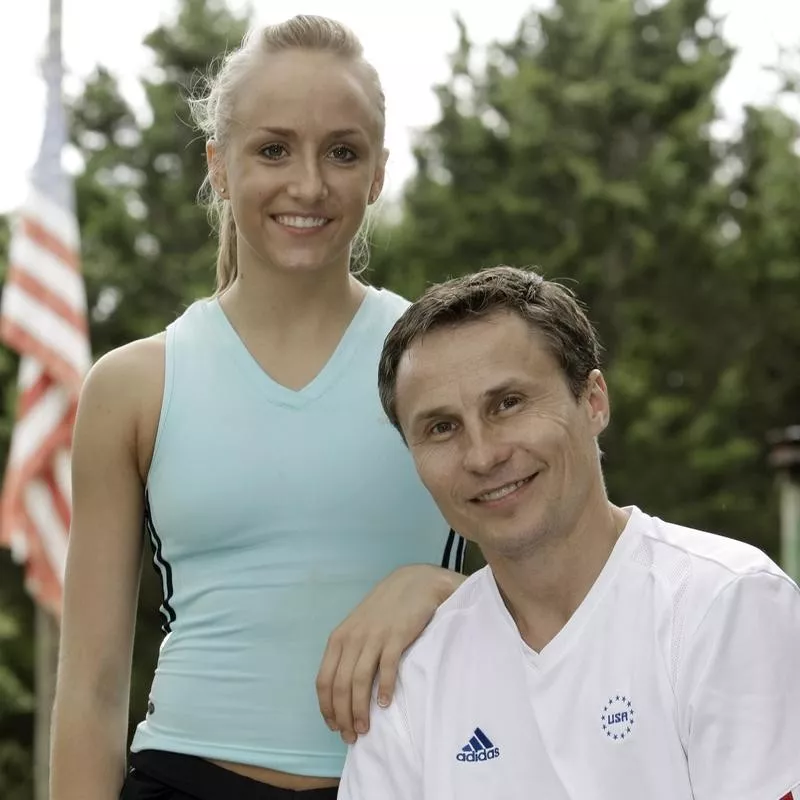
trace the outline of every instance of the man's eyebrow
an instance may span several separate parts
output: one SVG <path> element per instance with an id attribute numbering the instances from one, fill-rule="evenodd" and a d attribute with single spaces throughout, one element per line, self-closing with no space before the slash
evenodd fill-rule
<path id="1" fill-rule="evenodd" d="M 510 380 L 501 383 L 494 387 L 488 389 L 483 392 L 480 398 L 485 401 L 494 399 L 501 395 L 520 390 L 520 385 L 518 381 Z"/>
<path id="2" fill-rule="evenodd" d="M 417 428 L 421 425 L 434 419 L 452 415 L 452 411 L 446 406 L 439 406 L 432 408 L 423 410 L 415 414 L 412 418 L 412 428 Z"/>
<path id="3" fill-rule="evenodd" d="M 424 408 L 412 417 L 412 427 L 416 427 L 422 423 L 438 418 L 452 416 L 454 412 L 451 408 L 445 405 L 440 405 L 432 408 Z M 492 400 L 504 394 L 520 390 L 519 382 L 514 380 L 508 380 L 487 389 L 481 394 L 481 398 L 484 402 Z"/>

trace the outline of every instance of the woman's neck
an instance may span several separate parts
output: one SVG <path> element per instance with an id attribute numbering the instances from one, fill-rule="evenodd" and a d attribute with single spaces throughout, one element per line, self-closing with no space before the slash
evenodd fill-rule
<path id="1" fill-rule="evenodd" d="M 304 337 L 322 335 L 332 329 L 339 329 L 353 317 L 365 294 L 365 287 L 345 269 L 331 270 L 310 273 L 251 270 L 240 272 L 231 287 L 220 297 L 220 302 L 227 315 L 237 327 L 273 339 L 292 339 L 296 333 Z"/>

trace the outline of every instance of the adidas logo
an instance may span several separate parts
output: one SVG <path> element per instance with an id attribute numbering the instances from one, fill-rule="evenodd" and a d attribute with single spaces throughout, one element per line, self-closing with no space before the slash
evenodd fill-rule
<path id="1" fill-rule="evenodd" d="M 500 756 L 500 749 L 496 747 L 480 728 L 476 728 L 472 736 L 469 741 L 456 756 L 457 760 L 463 762 L 473 762 L 491 760 Z"/>

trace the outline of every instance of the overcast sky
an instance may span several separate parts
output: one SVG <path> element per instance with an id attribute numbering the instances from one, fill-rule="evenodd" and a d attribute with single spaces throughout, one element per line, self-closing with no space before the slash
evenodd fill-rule
<path id="1" fill-rule="evenodd" d="M 531 0 L 405 0 L 401 3 L 366 2 L 362 0 L 284 0 L 280 3 L 252 0 L 258 22 L 273 22 L 297 13 L 318 13 L 338 18 L 352 27 L 363 40 L 367 55 L 380 71 L 388 101 L 387 142 L 392 152 L 388 189 L 395 192 L 414 169 L 409 146 L 414 130 L 434 122 L 439 108 L 430 87 L 448 75 L 447 56 L 457 42 L 453 14 L 457 10 L 465 20 L 472 39 L 479 44 L 511 36 L 524 13 L 536 3 Z M 0 70 L 4 111 L 0 134 L 0 148 L 4 162 L 4 179 L 0 184 L 0 213 L 18 206 L 24 197 L 27 173 L 36 156 L 41 135 L 44 92 L 37 66 L 46 35 L 48 0 L 13 1 L 12 23 L 0 26 Z M 142 105 L 137 79 L 149 65 L 148 51 L 140 45 L 145 34 L 170 17 L 176 4 L 170 0 L 63 0 L 65 61 L 68 72 L 67 91 L 74 94 L 98 63 L 106 66 L 121 79 L 124 93 L 137 105 Z M 800 0 L 712 0 L 712 11 L 726 15 L 725 35 L 741 52 L 719 98 L 726 115 L 735 123 L 743 104 L 768 101 L 775 84 L 764 68 L 776 62 L 781 47 L 800 47 Z M 232 0 L 231 7 L 243 6 Z"/>

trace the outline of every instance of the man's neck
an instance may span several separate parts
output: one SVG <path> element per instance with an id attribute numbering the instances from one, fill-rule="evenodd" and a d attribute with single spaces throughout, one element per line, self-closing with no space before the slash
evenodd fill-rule
<path id="1" fill-rule="evenodd" d="M 560 632 L 584 600 L 605 566 L 629 516 L 627 512 L 613 505 L 604 497 L 586 506 L 577 521 L 569 531 L 554 532 L 523 559 L 509 559 L 487 553 L 487 560 L 491 567 L 504 601 L 516 623 L 522 637 L 533 650 L 540 651 Z"/>

